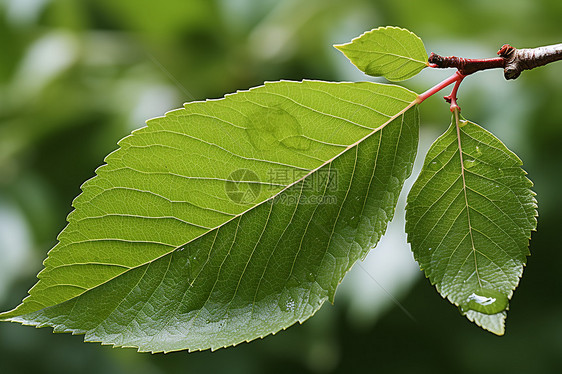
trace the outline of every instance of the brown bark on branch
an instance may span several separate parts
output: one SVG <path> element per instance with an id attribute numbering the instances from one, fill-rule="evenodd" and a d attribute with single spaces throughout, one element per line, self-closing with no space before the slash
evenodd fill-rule
<path id="1" fill-rule="evenodd" d="M 529 49 L 518 49 L 506 44 L 498 52 L 499 57 L 495 58 L 481 59 L 469 59 L 452 56 L 441 56 L 433 53 L 429 56 L 428 61 L 431 67 L 438 68 L 457 68 L 460 73 L 464 75 L 468 75 L 481 70 L 497 68 L 504 68 L 504 79 L 515 79 L 525 70 L 529 70 L 555 61 L 562 60 L 562 44 L 541 47 Z"/>
<path id="2" fill-rule="evenodd" d="M 506 44 L 500 50 L 498 54 L 505 59 L 504 73 L 505 79 L 515 79 L 525 70 L 529 70 L 562 59 L 562 44 L 558 44 L 530 49 L 517 49 Z"/>
<path id="3" fill-rule="evenodd" d="M 505 59 L 501 57 L 497 58 L 481 59 L 470 59 L 451 56 L 441 56 L 432 52 L 429 57 L 428 60 L 430 67 L 439 68 L 457 68 L 460 73 L 464 75 L 468 75 L 481 70 L 496 68 L 503 68 L 505 64 Z"/>

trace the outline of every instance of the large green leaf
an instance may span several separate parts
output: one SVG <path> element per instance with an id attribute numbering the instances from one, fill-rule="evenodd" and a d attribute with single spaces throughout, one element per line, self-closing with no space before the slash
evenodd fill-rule
<path id="1" fill-rule="evenodd" d="M 354 39 L 350 43 L 334 46 L 338 49 L 359 69 L 365 73 L 372 76 L 382 76 L 391 81 L 399 81 L 411 78 L 417 74 L 423 69 L 428 66 L 427 57 L 427 53 L 421 39 L 411 32 L 407 30 L 396 27 L 381 27 L 365 33 Z"/>
<path id="2" fill-rule="evenodd" d="M 528 254 L 528 243 L 531 233 L 536 227 L 536 201 L 530 188 L 532 184 L 521 168 L 521 160 L 493 135 L 476 124 L 457 117 L 450 127 L 431 147 L 426 157 L 423 168 L 408 197 L 406 230 L 416 259 L 426 275 L 443 296 L 459 307 L 462 313 L 481 327 L 499 335 L 503 334 L 508 302 L 517 286 Z"/>
<path id="3" fill-rule="evenodd" d="M 86 182 L 57 244 L 50 252 L 38 281 L 22 304 L 12 311 L 0 314 L 1 319 L 39 326 L 48 325 L 59 331 L 86 334 L 85 340 L 138 348 L 143 351 L 160 351 L 216 349 L 261 337 L 307 319 L 328 299 L 333 300 L 335 289 L 351 266 L 376 244 L 392 217 L 403 182 L 410 173 L 417 146 L 418 122 L 416 94 L 401 87 L 369 83 L 334 83 L 309 81 L 272 83 L 212 101 L 191 103 L 162 117 L 148 121 L 148 125 L 120 141 L 120 149 L 109 155 L 95 178 Z"/>

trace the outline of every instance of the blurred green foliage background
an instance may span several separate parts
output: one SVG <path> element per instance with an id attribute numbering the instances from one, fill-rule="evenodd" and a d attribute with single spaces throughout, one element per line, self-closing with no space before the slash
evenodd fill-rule
<path id="1" fill-rule="evenodd" d="M 561 0 L 458 1 L 334 0 L 185 0 L 0 0 L 0 310 L 13 308 L 32 285 L 49 248 L 54 245 L 81 183 L 92 176 L 106 154 L 115 149 L 117 141 L 148 119 L 180 106 L 187 101 L 221 97 L 227 93 L 279 79 L 372 80 L 354 69 L 331 45 L 344 42 L 376 26 L 394 25 L 408 28 L 424 40 L 428 52 L 469 57 L 492 57 L 504 42 L 523 48 L 562 42 Z M 525 73 L 515 81 L 505 82 L 500 71 L 481 72 L 462 83 L 459 102 L 465 116 L 491 130 L 524 160 L 539 200 L 539 230 L 533 236 L 527 269 L 509 308 L 506 336 L 498 338 L 472 325 L 435 291 L 423 277 L 406 248 L 400 211 L 387 238 L 363 264 L 356 265 L 337 294 L 335 306 L 327 305 L 310 321 L 260 341 L 214 352 L 178 353 L 152 355 L 82 343 L 82 338 L 8 323 L 0 323 L 0 373 L 212 373 L 350 373 L 354 372 L 479 373 L 562 373 L 562 290 L 560 228 L 562 221 L 562 120 L 562 63 L 557 63 Z M 433 139 L 447 128 L 451 116 L 445 103 L 436 96 L 423 104 L 421 158 Z M 428 70 L 403 85 L 420 93 L 445 77 L 451 72 Z"/>

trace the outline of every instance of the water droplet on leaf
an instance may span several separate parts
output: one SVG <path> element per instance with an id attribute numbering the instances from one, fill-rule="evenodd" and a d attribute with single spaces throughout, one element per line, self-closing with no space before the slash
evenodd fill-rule
<path id="1" fill-rule="evenodd" d="M 296 304 L 292 297 L 288 295 L 284 296 L 282 296 L 279 301 L 278 304 L 280 308 L 283 312 L 287 312 L 291 313 L 294 312 Z"/>
<path id="2" fill-rule="evenodd" d="M 295 303 L 296 302 L 292 301 L 291 302 L 287 304 L 287 307 L 289 311 L 293 312 L 295 308 Z"/>
<path id="3" fill-rule="evenodd" d="M 490 315 L 499 313 L 507 309 L 509 300 L 506 295 L 496 290 L 483 288 L 479 288 L 470 294 L 464 303 L 460 305 L 461 312 L 464 314 L 470 310 Z"/>
<path id="4" fill-rule="evenodd" d="M 471 168 L 479 163 L 477 161 L 472 159 L 473 160 L 464 160 L 463 163 L 464 168 L 467 169 Z"/>
<path id="5" fill-rule="evenodd" d="M 436 171 L 440 169 L 442 165 L 440 162 L 436 161 L 433 161 L 429 163 L 428 168 L 429 170 Z"/>
<path id="6" fill-rule="evenodd" d="M 459 127 L 463 127 L 469 122 L 466 120 L 460 120 L 458 124 Z"/>
<path id="7" fill-rule="evenodd" d="M 482 155 L 482 151 L 481 151 L 479 146 L 476 146 L 475 149 L 474 156 L 477 157 L 478 157 Z"/>
<path id="8" fill-rule="evenodd" d="M 264 107 L 260 108 L 250 115 L 247 125 L 246 132 L 253 146 L 259 150 L 271 150 L 280 147 L 285 147 L 297 150 L 306 150 L 311 146 L 311 141 L 303 135 L 302 127 L 296 118 L 280 107 L 273 106 L 271 107 Z"/>

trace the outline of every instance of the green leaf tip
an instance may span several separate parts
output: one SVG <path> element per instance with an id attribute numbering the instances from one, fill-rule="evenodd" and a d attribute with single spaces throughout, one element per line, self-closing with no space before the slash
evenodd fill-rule
<path id="1" fill-rule="evenodd" d="M 536 229 L 537 205 L 531 182 L 521 167 L 522 161 L 491 133 L 472 122 L 457 117 L 445 133 L 434 142 L 427 154 L 421 173 L 409 193 L 406 211 L 406 231 L 415 258 L 426 275 L 442 296 L 458 307 L 463 315 L 483 328 L 498 335 L 503 335 L 509 300 L 518 284 L 529 252 L 528 248 L 531 232 Z"/>
<path id="2" fill-rule="evenodd" d="M 346 44 L 334 45 L 334 47 L 342 52 L 358 69 L 371 76 L 381 76 L 391 81 L 402 81 L 412 77 L 428 66 L 427 53 L 421 39 L 410 31 L 399 27 L 388 26 L 374 29 L 365 33 Z"/>
<path id="3" fill-rule="evenodd" d="M 409 176 L 417 148 L 419 120 L 415 93 L 401 87 L 367 82 L 351 83 L 281 81 L 239 92 L 221 99 L 190 103 L 153 120 L 118 143 L 120 148 L 106 157 L 106 164 L 96 170 L 96 176 L 85 183 L 55 247 L 50 252 L 37 283 L 20 306 L 2 317 L 24 324 L 54 327 L 54 331 L 84 334 L 84 340 L 152 352 L 213 350 L 264 337 L 310 318 L 326 300 L 333 300 L 336 288 L 348 270 L 378 242 L 394 212 L 403 181 Z"/>

